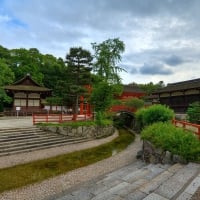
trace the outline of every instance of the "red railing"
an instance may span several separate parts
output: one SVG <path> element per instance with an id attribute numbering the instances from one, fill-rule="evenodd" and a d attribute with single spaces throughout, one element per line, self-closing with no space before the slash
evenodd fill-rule
<path id="1" fill-rule="evenodd" d="M 74 121 L 73 119 L 73 115 L 63 114 L 34 114 L 32 115 L 33 123 L 34 125 L 38 123 L 41 123 L 46 122 L 44 123 L 53 122 L 60 123 L 68 121 Z M 92 115 L 89 116 L 85 114 L 83 115 L 77 115 L 77 116 L 76 120 L 81 121 L 82 119 L 82 121 L 90 119 L 92 119 Z"/>
<path id="2" fill-rule="evenodd" d="M 172 121 L 175 126 L 177 127 L 181 127 L 187 130 L 189 130 L 193 132 L 199 136 L 199 140 L 200 138 L 200 125 L 195 124 L 184 121 L 175 120 L 175 119 Z"/>

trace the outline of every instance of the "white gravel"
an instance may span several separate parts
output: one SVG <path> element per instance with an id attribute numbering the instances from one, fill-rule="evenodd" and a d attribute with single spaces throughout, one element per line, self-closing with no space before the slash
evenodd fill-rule
<path id="1" fill-rule="evenodd" d="M 109 158 L 88 166 L 71 171 L 67 173 L 44 181 L 40 183 L 38 183 L 14 190 L 6 192 L 0 194 L 0 200 L 40 200 L 48 198 L 53 195 L 58 194 L 76 185 L 92 179 L 112 171 L 126 165 L 130 164 L 136 160 L 136 155 L 137 151 L 141 149 L 142 143 L 138 136 L 133 144 L 132 144 L 125 150 Z M 44 158 L 45 157 L 50 157 L 64 153 L 70 152 L 95 146 L 105 143 L 113 139 L 118 135 L 114 134 L 113 136 L 99 140 L 92 141 L 84 143 L 72 145 L 67 145 L 63 147 L 58 147 L 50 149 L 29 153 L 24 153 L 23 156 L 19 157 L 17 155 L 13 156 L 8 156 L 0 158 L 0 167 L 12 166 L 23 162 L 23 163 Z"/>

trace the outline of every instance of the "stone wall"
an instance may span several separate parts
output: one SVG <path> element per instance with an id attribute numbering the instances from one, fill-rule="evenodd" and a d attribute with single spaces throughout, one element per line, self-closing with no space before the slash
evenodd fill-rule
<path id="1" fill-rule="evenodd" d="M 65 126 L 41 126 L 41 129 L 47 131 L 48 131 L 59 134 L 72 137 L 82 137 L 93 138 L 97 138 L 106 137 L 113 134 L 115 130 L 113 126 L 109 125 L 111 126 L 99 127 L 101 126 L 82 126 L 74 128 L 75 127 Z"/>
<path id="2" fill-rule="evenodd" d="M 137 157 L 140 158 L 142 158 L 145 162 L 150 163 L 156 164 L 158 163 L 167 164 L 182 163 L 186 163 L 186 161 L 179 156 L 177 155 L 173 155 L 171 152 L 162 150 L 163 149 L 155 148 L 155 147 L 151 142 L 147 141 L 143 141 L 143 149 L 139 152 L 138 153 Z"/>

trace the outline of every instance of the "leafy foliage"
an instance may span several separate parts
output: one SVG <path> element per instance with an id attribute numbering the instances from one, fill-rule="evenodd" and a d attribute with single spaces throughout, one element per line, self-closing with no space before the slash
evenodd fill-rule
<path id="1" fill-rule="evenodd" d="M 174 117 L 174 111 L 170 109 L 164 105 L 157 104 L 159 105 L 154 105 L 144 109 L 140 110 L 139 110 L 135 113 L 136 115 L 136 122 L 140 128 L 140 129 L 144 127 L 145 126 L 150 125 L 157 122 L 166 122 L 172 120 Z"/>
<path id="2" fill-rule="evenodd" d="M 12 99 L 8 96 L 7 95 L 4 89 L 3 90 L 3 86 L 8 85 L 6 84 L 11 84 L 14 80 L 15 76 L 11 69 L 9 67 L 6 63 L 5 59 L 0 59 L 0 71 L 1 69 L 0 78 L 0 112 L 4 111 L 3 110 L 3 103 L 10 103 Z"/>
<path id="3" fill-rule="evenodd" d="M 138 109 L 142 108 L 144 105 L 144 100 L 137 98 L 133 98 L 135 97 L 124 100 L 124 104 L 129 107 L 134 108 L 137 110 Z"/>
<path id="4" fill-rule="evenodd" d="M 192 102 L 194 103 L 190 104 L 188 108 L 186 114 L 187 112 L 188 120 L 192 123 L 200 124 L 200 102 Z"/>
<path id="5" fill-rule="evenodd" d="M 149 95 L 158 90 L 159 89 L 163 88 L 165 85 L 163 81 L 161 81 L 155 84 L 152 82 L 151 82 L 144 84 L 136 84 L 138 87 L 145 91 L 146 94 Z"/>
<path id="6" fill-rule="evenodd" d="M 95 52 L 94 58 L 96 59 L 95 63 L 94 64 L 94 72 L 103 80 L 109 83 L 113 84 L 120 83 L 120 78 L 118 74 L 118 72 L 124 71 L 121 67 L 117 66 L 117 64 L 120 60 L 121 62 L 121 53 L 123 53 L 125 49 L 125 47 L 124 43 L 117 38 L 113 38 L 115 39 L 109 39 L 99 44 L 95 43 L 92 43 L 92 46 Z"/>
<path id="7" fill-rule="evenodd" d="M 144 128 L 142 132 L 141 137 L 142 139 L 150 141 L 155 147 L 163 149 L 165 151 L 170 151 L 172 154 L 181 156 L 184 159 L 188 161 L 200 161 L 200 142 L 194 134 L 181 128 L 176 127 L 170 123 L 164 122 L 158 122 Z"/>
<path id="8" fill-rule="evenodd" d="M 113 95 L 113 90 L 112 86 L 109 85 L 105 82 L 100 82 L 99 84 L 94 86 L 90 99 L 90 100 L 93 106 L 94 104 L 94 109 L 96 112 L 99 111 L 103 112 L 104 111 L 110 107 L 112 103 Z"/>
<path id="9" fill-rule="evenodd" d="M 71 47 L 69 54 L 66 55 L 67 71 L 67 78 L 66 82 L 68 86 L 68 87 L 65 88 L 67 93 L 71 95 L 71 97 L 74 97 L 74 107 L 73 112 L 76 116 L 78 112 L 78 104 L 79 98 L 81 95 L 85 95 L 87 94 L 87 90 L 84 86 L 91 84 L 91 73 L 90 73 L 92 68 L 90 67 L 92 63 L 91 62 L 93 58 L 92 59 L 91 53 L 87 50 L 80 48 L 82 47 L 74 48 L 76 47 L 72 48 Z"/>

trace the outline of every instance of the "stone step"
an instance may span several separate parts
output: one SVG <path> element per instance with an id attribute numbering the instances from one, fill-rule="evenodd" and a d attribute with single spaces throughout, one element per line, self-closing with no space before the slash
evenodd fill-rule
<path id="1" fill-rule="evenodd" d="M 42 130 L 37 127 L 27 127 L 23 128 L 19 128 L 13 129 L 10 128 L 0 129 L 0 156 L 2 156 L 19 153 L 32 151 L 42 149 L 48 148 L 65 145 L 68 144 L 78 143 L 86 141 L 90 140 L 89 139 L 84 137 L 70 137 L 48 132 Z"/>
<path id="2" fill-rule="evenodd" d="M 12 133 L 19 132 L 30 131 L 39 130 L 41 129 L 35 126 L 31 126 L 31 127 L 17 128 L 0 128 L 0 135 L 4 133 Z"/>
<path id="3" fill-rule="evenodd" d="M 107 199 L 112 200 L 176 200 L 189 200 L 192 195 L 197 189 L 200 185 L 200 164 L 190 163 L 186 165 L 181 164 L 167 165 L 161 165 L 159 164 L 155 165 L 151 164 L 147 165 L 140 161 L 120 169 L 108 174 L 102 178 L 91 181 L 78 189 L 73 190 L 73 189 L 65 192 L 65 195 L 62 194 L 60 198 L 58 197 L 51 199 L 62 200 L 66 199 L 101 200 Z"/>
<path id="4" fill-rule="evenodd" d="M 200 169 L 200 165 L 193 163 L 189 163 L 181 169 L 179 170 L 172 176 L 166 181 L 159 186 L 155 191 L 155 193 L 165 198 L 170 199 L 174 198 L 182 190 L 193 180 Z"/>
<path id="5" fill-rule="evenodd" d="M 26 139 L 25 137 L 23 140 L 17 141 L 9 141 L 1 143 L 0 148 L 0 152 L 3 149 L 9 149 L 14 147 L 25 146 L 37 143 L 38 144 L 46 142 L 55 141 L 55 142 L 64 140 L 67 141 L 73 141 L 77 139 L 80 139 L 78 138 L 69 138 L 65 137 L 51 136 L 52 135 L 48 136 L 42 135 L 39 137 Z"/>
<path id="6" fill-rule="evenodd" d="M 11 137 L 13 136 L 7 137 L 6 137 L 1 138 L 0 136 L 0 141 L 1 143 L 8 142 L 15 142 L 23 140 L 30 140 L 35 138 L 39 138 L 48 135 L 44 132 L 42 132 L 39 134 L 35 133 L 30 135 L 23 135 L 15 136 Z M 49 133 L 49 137 L 53 136 L 55 137 L 59 137 L 53 134 L 51 136 Z"/>
<path id="7" fill-rule="evenodd" d="M 89 141 L 91 139 L 85 138 L 76 138 L 73 140 L 65 140 L 55 141 L 47 142 L 39 144 L 36 143 L 31 145 L 15 147 L 16 148 L 1 150 L 0 153 L 0 157 L 3 156 L 14 154 L 22 153 L 27 152 L 38 150 L 50 148 L 55 147 L 62 146 L 68 144 L 75 144 L 77 143 Z"/>
<path id="8" fill-rule="evenodd" d="M 44 130 L 38 129 L 32 129 L 34 130 L 30 129 L 32 130 L 20 130 L 12 131 L 8 132 L 10 131 L 2 132 L 0 133 L 0 137 L 5 136 L 13 135 L 17 135 L 31 133 L 41 132 Z"/>

